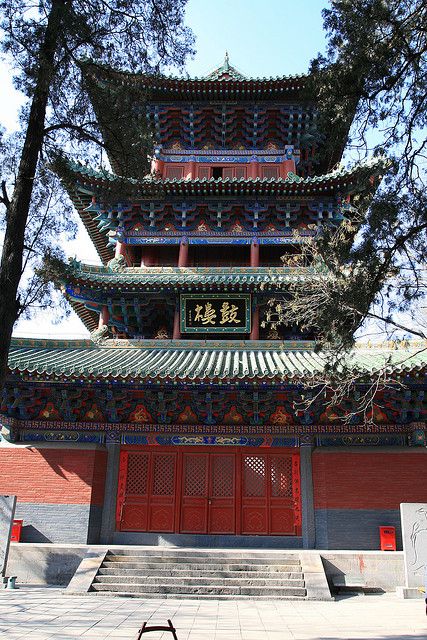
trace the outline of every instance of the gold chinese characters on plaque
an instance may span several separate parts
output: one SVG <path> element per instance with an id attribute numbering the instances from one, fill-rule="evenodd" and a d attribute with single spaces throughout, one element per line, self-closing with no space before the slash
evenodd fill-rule
<path id="1" fill-rule="evenodd" d="M 181 333 L 249 333 L 251 329 L 251 294 L 181 294 L 180 299 L 180 307 Z"/>

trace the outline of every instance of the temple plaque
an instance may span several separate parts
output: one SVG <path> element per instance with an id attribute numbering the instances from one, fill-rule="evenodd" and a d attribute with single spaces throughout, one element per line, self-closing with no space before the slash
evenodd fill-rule
<path id="1" fill-rule="evenodd" d="M 181 333 L 249 333 L 251 329 L 251 294 L 207 294 L 181 294 L 180 299 L 180 307 Z"/>

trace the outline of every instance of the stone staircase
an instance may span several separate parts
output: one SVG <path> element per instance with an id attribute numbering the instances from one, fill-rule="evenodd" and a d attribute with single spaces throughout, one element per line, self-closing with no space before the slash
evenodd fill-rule
<path id="1" fill-rule="evenodd" d="M 153 598 L 242 599 L 272 599 L 300 600 L 308 597 L 299 555 L 295 553 L 272 553 L 268 551 L 259 552 L 234 550 L 194 550 L 172 549 L 165 550 L 129 548 L 121 550 L 108 551 L 99 567 L 90 587 L 90 591 L 105 595 L 113 595 Z"/>

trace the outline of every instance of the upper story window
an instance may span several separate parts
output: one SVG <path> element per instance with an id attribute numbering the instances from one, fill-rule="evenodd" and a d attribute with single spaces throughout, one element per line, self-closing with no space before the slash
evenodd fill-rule
<path id="1" fill-rule="evenodd" d="M 231 177 L 229 176 L 223 176 L 224 171 L 224 167 L 218 166 L 213 166 L 211 172 L 211 177 L 215 179 L 219 179 L 225 177 Z"/>
<path id="2" fill-rule="evenodd" d="M 271 165 L 263 165 L 261 169 L 261 177 L 269 179 L 273 178 L 277 178 L 281 175 L 280 174 L 279 172 L 280 168 L 279 166 Z"/>
<path id="3" fill-rule="evenodd" d="M 165 178 L 170 179 L 182 179 L 184 176 L 184 167 L 181 165 L 175 165 L 171 164 L 171 165 L 165 167 Z"/>
<path id="4" fill-rule="evenodd" d="M 227 165 L 225 166 L 215 165 L 213 166 L 202 166 L 198 167 L 197 173 L 197 177 L 200 179 L 207 178 L 219 179 L 246 178 L 247 176 L 247 171 L 246 166 L 242 165 Z"/>

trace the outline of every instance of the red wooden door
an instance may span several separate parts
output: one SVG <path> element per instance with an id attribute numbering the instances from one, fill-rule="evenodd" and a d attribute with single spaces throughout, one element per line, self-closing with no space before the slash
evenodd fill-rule
<path id="1" fill-rule="evenodd" d="M 236 481 L 235 464 L 236 456 L 233 452 L 228 454 L 210 454 L 210 486 L 208 502 L 208 533 L 215 534 L 234 534 L 236 531 Z"/>
<path id="2" fill-rule="evenodd" d="M 210 533 L 214 534 L 227 533 L 234 534 L 236 530 L 235 498 L 236 494 L 235 454 L 184 453 L 183 458 L 183 472 L 181 510 L 181 525 L 180 532 L 185 533 Z"/>
<path id="3" fill-rule="evenodd" d="M 267 495 L 267 475 L 266 454 L 243 454 L 241 460 L 242 465 L 241 469 L 242 481 L 242 534 L 266 534 L 268 530 Z"/>
<path id="4" fill-rule="evenodd" d="M 272 535 L 287 535 L 296 533 L 295 526 L 294 511 L 293 488 L 292 455 L 285 456 L 278 454 L 268 455 L 269 479 L 268 485 L 269 503 L 269 526 L 268 533 Z"/>
<path id="5" fill-rule="evenodd" d="M 221 450 L 166 448 L 135 448 L 121 450 L 117 507 L 117 529 L 122 531 L 165 532 L 260 535 L 301 535 L 299 453 L 294 451 L 268 452 L 264 450 Z"/>
<path id="6" fill-rule="evenodd" d="M 173 532 L 175 528 L 175 490 L 177 466 L 176 462 L 177 454 L 173 452 L 162 453 L 158 452 L 132 452 L 122 451 L 121 455 L 117 507 L 117 528 L 123 531 L 132 531 Z"/>
<path id="7" fill-rule="evenodd" d="M 183 533 L 206 533 L 208 520 L 209 458 L 209 454 L 205 453 L 183 453 L 182 478 L 181 517 L 180 531 Z"/>
<path id="8" fill-rule="evenodd" d="M 150 490 L 149 511 L 148 531 L 157 532 L 175 532 L 175 500 L 176 468 L 177 454 L 173 452 L 165 453 L 159 453 L 157 452 L 152 454 L 152 469 Z"/>
<path id="9" fill-rule="evenodd" d="M 270 454 L 259 453 L 255 454 L 242 454 L 242 534 L 271 535 L 298 535 L 300 530 L 299 503 L 299 459 L 298 454 Z"/>

